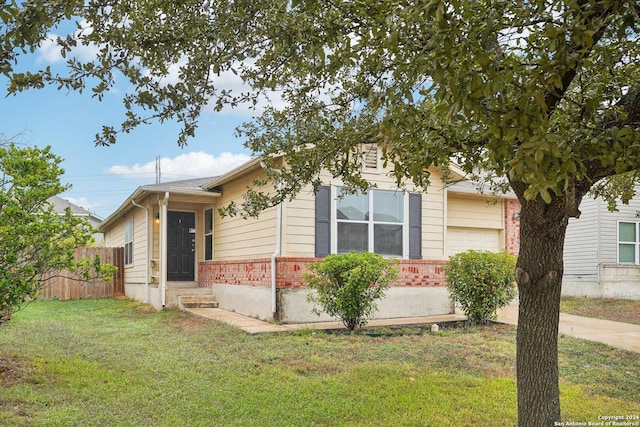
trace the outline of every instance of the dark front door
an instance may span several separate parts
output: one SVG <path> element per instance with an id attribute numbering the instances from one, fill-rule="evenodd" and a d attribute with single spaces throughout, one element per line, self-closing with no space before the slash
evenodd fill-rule
<path id="1" fill-rule="evenodd" d="M 168 211 L 167 234 L 167 279 L 170 281 L 194 281 L 195 261 L 195 214 L 188 212 L 178 212 Z"/>

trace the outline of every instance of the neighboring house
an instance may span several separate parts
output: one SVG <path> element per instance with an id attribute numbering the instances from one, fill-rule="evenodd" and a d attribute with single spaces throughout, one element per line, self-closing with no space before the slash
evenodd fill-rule
<path id="1" fill-rule="evenodd" d="M 609 212 L 606 202 L 601 199 L 585 198 L 580 205 L 581 214 L 579 219 L 570 218 L 565 242 L 564 257 L 563 295 L 583 297 L 640 299 L 640 200 L 632 199 L 628 205 L 618 204 L 618 212 Z"/>
<path id="2" fill-rule="evenodd" d="M 241 205 L 243 195 L 253 180 L 266 177 L 259 158 L 255 159 L 221 176 L 164 183 L 139 187 L 120 207 L 101 224 L 107 246 L 123 246 L 125 250 L 125 292 L 130 297 L 153 304 L 157 309 L 177 304 L 177 296 L 195 293 L 213 294 L 221 308 L 262 319 L 289 322 L 318 321 L 306 299 L 308 291 L 302 278 L 308 264 L 332 253 L 360 250 L 374 251 L 399 260 L 400 278 L 379 304 L 378 318 L 451 314 L 454 309 L 445 286 L 443 268 L 450 254 L 472 248 L 516 252 L 519 244 L 519 203 L 513 198 L 489 198 L 464 185 L 443 186 L 438 171 L 432 171 L 432 183 L 426 192 L 417 190 L 403 193 L 377 162 L 367 163 L 363 175 L 377 187 L 362 195 L 349 195 L 339 199 L 341 182 L 327 175 L 317 194 L 306 188 L 294 200 L 266 210 L 256 219 L 220 216 L 217 210 L 233 201 Z"/>
<path id="3" fill-rule="evenodd" d="M 70 209 L 72 215 L 78 217 L 84 217 L 93 227 L 97 229 L 103 219 L 93 213 L 58 196 L 52 196 L 47 200 L 52 204 L 54 211 L 62 215 L 66 214 L 66 210 Z M 104 246 L 104 236 L 102 232 L 98 232 L 93 235 L 96 246 Z"/>

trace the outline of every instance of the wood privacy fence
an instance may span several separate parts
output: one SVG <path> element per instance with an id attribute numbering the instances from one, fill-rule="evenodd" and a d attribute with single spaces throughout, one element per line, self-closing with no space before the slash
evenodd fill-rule
<path id="1" fill-rule="evenodd" d="M 96 255 L 100 257 L 102 263 L 109 263 L 119 268 L 110 281 L 105 281 L 99 278 L 94 279 L 87 281 L 74 279 L 72 274 L 67 271 L 62 271 L 52 275 L 49 279 L 45 281 L 39 297 L 43 299 L 54 299 L 65 300 L 99 298 L 120 296 L 124 295 L 124 248 L 77 248 L 74 255 L 77 261 L 84 258 L 94 259 Z"/>

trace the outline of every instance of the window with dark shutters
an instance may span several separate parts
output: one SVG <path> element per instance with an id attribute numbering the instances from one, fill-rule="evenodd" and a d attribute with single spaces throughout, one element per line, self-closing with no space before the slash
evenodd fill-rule
<path id="1" fill-rule="evenodd" d="M 407 257 L 411 259 L 422 259 L 422 198 L 420 193 L 408 193 L 408 212 L 406 217 L 403 213 L 404 197 L 402 192 L 372 189 L 368 192 L 351 195 L 345 195 L 332 204 L 330 186 L 321 186 L 316 194 L 315 209 L 315 257 L 325 257 L 331 253 L 332 239 L 338 239 L 333 243 L 339 254 L 353 250 L 370 251 L 393 257 Z M 408 237 L 408 253 L 404 251 L 403 239 Z M 332 229 L 338 232 L 336 236 L 331 235 Z M 332 221 L 336 221 L 335 228 L 332 227 Z M 332 215 L 332 209 L 336 209 L 335 215 Z M 340 196 L 340 187 L 336 191 Z M 407 230 L 406 236 L 402 230 Z"/>

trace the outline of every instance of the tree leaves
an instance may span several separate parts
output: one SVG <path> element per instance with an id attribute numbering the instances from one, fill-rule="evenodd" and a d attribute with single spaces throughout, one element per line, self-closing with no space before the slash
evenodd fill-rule
<path id="1" fill-rule="evenodd" d="M 249 147 L 262 156 L 286 153 L 297 171 L 313 166 L 314 172 L 286 175 L 297 181 L 310 181 L 321 169 L 359 174 L 343 163 L 333 168 L 330 157 L 355 159 L 355 146 L 364 141 L 391 147 L 386 153 L 398 182 L 407 178 L 425 185 L 428 167 L 445 164 L 445 158 L 475 159 L 484 166 L 527 185 L 526 198 L 559 194 L 575 179 L 593 182 L 603 174 L 602 167 L 590 174 L 595 158 L 611 169 L 606 174 L 623 172 L 638 167 L 637 123 L 625 122 L 630 104 L 621 105 L 621 99 L 639 78 L 636 8 L 609 0 L 593 3 L 570 0 L 526 2 L 478 1 L 291 2 L 277 0 L 266 4 L 250 0 L 227 2 L 146 0 L 142 2 L 58 2 L 3 5 L 3 19 L 9 23 L 3 35 L 3 51 L 13 59 L 37 46 L 48 29 L 73 16 L 91 23 L 92 31 L 78 31 L 57 40 L 68 55 L 75 45 L 90 44 L 100 48 L 95 59 L 83 62 L 70 57 L 68 76 L 54 75 L 50 71 L 17 73 L 4 70 L 12 79 L 11 92 L 49 84 L 80 91 L 90 84 L 97 99 L 113 88 L 119 73 L 129 79 L 133 91 L 125 95 L 125 118 L 120 126 L 106 125 L 96 142 L 111 145 L 120 133 L 149 122 L 177 119 L 184 127 L 177 141 L 183 145 L 196 130 L 198 116 L 209 104 L 218 109 L 246 102 L 255 106 L 260 95 L 276 90 L 284 103 L 276 109 L 268 109 L 254 122 L 243 128 Z M 242 95 L 217 86 L 211 76 L 227 72 L 239 75 L 249 87 Z M 299 147 L 332 145 L 318 151 L 324 161 L 312 162 Z M 404 165 L 394 159 L 406 157 L 417 160 Z M 178 83 L 167 82 L 177 68 Z M 300 186 L 293 182 L 285 187 L 295 192 Z M 464 161 L 468 172 L 474 172 L 472 163 Z M 275 128 L 288 129 L 285 133 L 271 132 Z M 267 142 L 266 135 L 279 137 Z M 608 130 L 615 125 L 620 132 Z"/>
<path id="2" fill-rule="evenodd" d="M 55 212 L 47 199 L 64 191 L 67 187 L 60 183 L 59 178 L 64 172 L 59 166 L 61 159 L 53 154 L 49 147 L 43 149 L 0 145 L 0 314 L 18 310 L 25 301 L 35 298 L 43 283 L 44 276 L 50 272 L 68 268 L 84 276 L 91 274 L 108 275 L 113 273 L 113 267 L 86 260 L 76 264 L 73 260 L 73 251 L 76 247 L 85 245 L 91 240 L 94 230 L 84 218 L 72 216 L 69 211 L 65 216 Z"/>

